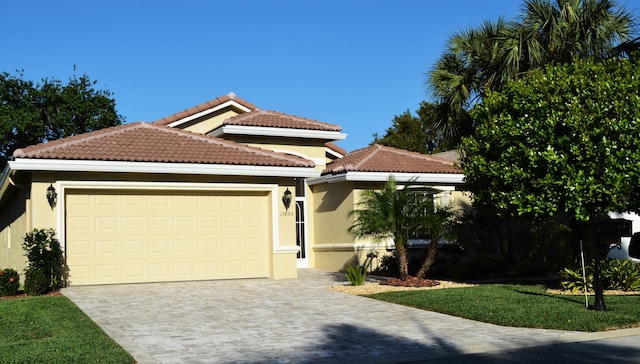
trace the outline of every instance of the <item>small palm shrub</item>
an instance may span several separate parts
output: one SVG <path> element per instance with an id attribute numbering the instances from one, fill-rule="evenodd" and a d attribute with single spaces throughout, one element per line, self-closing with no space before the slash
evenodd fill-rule
<path id="1" fill-rule="evenodd" d="M 23 246 L 28 260 L 28 266 L 25 271 L 25 282 L 24 286 L 25 292 L 30 295 L 38 295 L 58 290 L 64 286 L 66 282 L 66 275 L 64 267 L 64 261 L 60 243 L 55 236 L 55 230 L 51 229 L 36 229 L 25 235 Z"/>
<path id="2" fill-rule="evenodd" d="M 582 267 L 576 268 L 578 269 L 563 268 L 559 273 L 563 290 L 567 290 L 573 292 L 578 292 L 585 291 L 585 280 L 583 277 Z M 586 291 L 593 291 L 593 265 L 585 266 L 586 276 Z"/>
<path id="3" fill-rule="evenodd" d="M 639 266 L 628 260 L 606 259 L 603 263 L 603 267 L 602 271 L 606 286 L 610 289 L 614 289 L 626 291 L 631 291 L 640 290 L 640 266 Z"/>
<path id="4" fill-rule="evenodd" d="M 356 265 L 349 265 L 346 269 L 346 276 L 347 278 L 353 286 L 363 285 L 365 281 L 366 277 L 366 272 L 364 268 Z"/>
<path id="5" fill-rule="evenodd" d="M 0 271 L 0 296 L 14 296 L 17 294 L 19 286 L 19 275 L 17 271 L 13 269 L 7 268 Z"/>
<path id="6" fill-rule="evenodd" d="M 637 265 L 630 261 L 607 258 L 602 261 L 601 268 L 604 289 L 615 289 L 627 291 L 631 291 L 640 290 L 640 265 Z M 567 268 L 562 269 L 559 273 L 563 289 L 575 292 L 584 290 L 584 283 L 582 273 L 582 267 L 575 268 L 577 269 Z M 592 262 L 584 268 L 586 271 L 587 291 L 593 291 L 594 263 Z"/>

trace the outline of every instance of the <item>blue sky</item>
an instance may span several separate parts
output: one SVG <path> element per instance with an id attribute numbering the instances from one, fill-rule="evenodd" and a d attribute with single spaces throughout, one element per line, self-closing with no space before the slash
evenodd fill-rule
<path id="1" fill-rule="evenodd" d="M 390 1 L 364 0 L 162 1 L 131 0 L 83 1 L 8 1 L 0 5 L 2 50 L 0 70 L 15 74 L 15 70 L 24 70 L 24 78 L 37 81 L 45 77 L 68 81 L 76 65 L 78 75 L 85 74 L 113 93 L 118 111 L 128 121 L 152 121 L 231 92 L 263 109 L 273 110 L 340 125 L 349 136 L 338 144 L 349 151 L 366 146 L 375 132 L 382 134 L 391 124 L 393 117 L 407 110 L 415 111 L 421 101 L 430 98 L 424 83 L 426 74 L 444 50 L 446 41 L 453 32 L 502 16 L 510 18 L 517 16 L 522 2 L 513 0 L 452 0 L 448 1 L 404 0 Z M 635 0 L 625 2 L 637 8 Z"/>

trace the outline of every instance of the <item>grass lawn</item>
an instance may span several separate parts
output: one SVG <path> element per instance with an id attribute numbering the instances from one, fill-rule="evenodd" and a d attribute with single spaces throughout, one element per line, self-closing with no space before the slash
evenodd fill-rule
<path id="1" fill-rule="evenodd" d="M 430 290 L 401 291 L 380 293 L 366 296 L 372 298 L 489 323 L 506 326 L 553 329 L 589 332 L 640 326 L 640 295 L 619 296 L 605 296 L 605 304 L 609 311 L 605 312 L 589 310 L 585 306 L 584 296 L 557 295 L 546 293 L 543 285 L 486 284 L 472 287 Z M 589 304 L 593 304 L 593 296 L 589 296 Z"/>
<path id="2" fill-rule="evenodd" d="M 74 304 L 64 296 L 43 296 L 17 299 L 0 300 L 0 363 L 133 363 L 135 359 L 112 340 L 86 315 Z"/>

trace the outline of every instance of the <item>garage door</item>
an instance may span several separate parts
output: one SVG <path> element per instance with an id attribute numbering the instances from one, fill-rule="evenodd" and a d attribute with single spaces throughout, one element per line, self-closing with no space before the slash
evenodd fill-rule
<path id="1" fill-rule="evenodd" d="M 270 202 L 267 192 L 191 192 L 159 191 L 155 192 L 91 191 L 82 190 L 66 192 L 66 254 L 71 285 L 244 278 L 268 277 L 268 263 L 271 244 L 270 233 Z"/>

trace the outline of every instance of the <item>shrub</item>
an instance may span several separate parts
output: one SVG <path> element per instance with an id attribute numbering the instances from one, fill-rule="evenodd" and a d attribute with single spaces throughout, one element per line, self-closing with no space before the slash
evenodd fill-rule
<path id="1" fill-rule="evenodd" d="M 17 294 L 19 286 L 19 276 L 17 271 L 13 269 L 7 268 L 0 272 L 0 296 L 14 296 Z"/>
<path id="2" fill-rule="evenodd" d="M 610 289 L 617 289 L 627 291 L 640 290 L 640 266 L 639 266 L 628 260 L 606 259 L 603 263 L 602 274 L 605 281 L 604 285 Z"/>
<path id="3" fill-rule="evenodd" d="M 565 268 L 560 271 L 559 274 L 561 281 L 561 285 L 563 289 L 573 292 L 585 291 L 585 280 L 583 277 L 582 268 L 580 267 L 576 269 Z M 586 287 L 587 291 L 593 290 L 593 265 L 585 266 L 586 276 Z"/>
<path id="4" fill-rule="evenodd" d="M 640 267 L 628 260 L 620 260 L 608 258 L 602 261 L 601 268 L 604 289 L 617 289 L 626 291 L 635 290 L 640 290 Z M 559 273 L 563 289 L 575 292 L 584 290 L 584 282 L 582 274 L 582 267 L 575 268 L 577 269 L 567 268 L 562 269 Z M 592 262 L 585 267 L 586 272 L 587 290 L 589 291 L 593 290 L 594 267 L 594 263 Z"/>
<path id="5" fill-rule="evenodd" d="M 36 229 L 25 235 L 23 246 L 29 263 L 25 273 L 25 292 L 28 294 L 42 294 L 57 290 L 66 284 L 66 274 L 62 252 L 59 242 L 55 236 L 55 231 L 52 229 Z"/>
<path id="6" fill-rule="evenodd" d="M 27 295 L 35 296 L 36 295 L 42 295 L 52 291 L 50 278 L 45 270 L 41 268 L 28 268 L 25 272 L 25 279 L 24 290 Z"/>
<path id="7" fill-rule="evenodd" d="M 364 268 L 356 265 L 349 265 L 346 269 L 346 276 L 347 278 L 353 286 L 363 285 L 366 278 L 366 272 Z"/>

